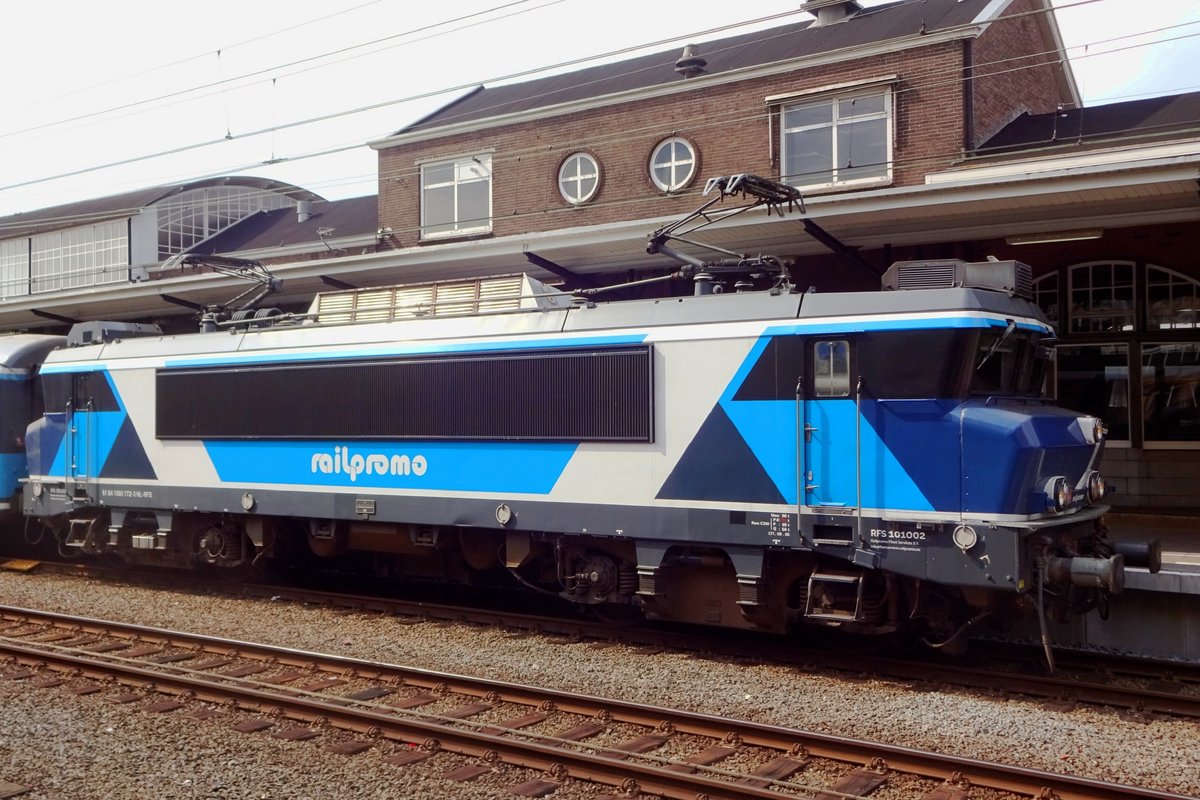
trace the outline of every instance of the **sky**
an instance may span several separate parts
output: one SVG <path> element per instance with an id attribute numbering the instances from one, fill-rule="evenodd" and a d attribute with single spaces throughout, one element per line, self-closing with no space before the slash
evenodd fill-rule
<path id="1" fill-rule="evenodd" d="M 157 0 L 61 1 L 7 3 L 0 70 L 6 77 L 0 128 L 0 215 L 215 175 L 256 175 L 299 185 L 331 200 L 376 193 L 376 152 L 366 144 L 398 130 L 476 85 L 537 76 L 535 70 L 615 54 L 650 44 L 648 52 L 807 18 L 797 12 L 802 0 L 754 0 L 740 3 L 646 0 L 456 0 L 423 4 L 405 0 L 219 0 L 182 6 Z M 1200 90 L 1200 0 L 1052 0 L 1085 105 Z M 884 0 L 862 0 L 868 8 Z"/>

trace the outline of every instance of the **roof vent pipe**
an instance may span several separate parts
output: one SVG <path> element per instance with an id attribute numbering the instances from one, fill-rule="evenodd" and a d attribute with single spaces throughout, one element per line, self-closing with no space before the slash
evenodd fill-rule
<path id="1" fill-rule="evenodd" d="M 677 61 L 675 67 L 675 71 L 685 78 L 690 78 L 703 73 L 707 64 L 707 60 L 700 56 L 698 46 L 691 44 L 687 44 L 684 49 L 681 57 Z"/>
<path id="2" fill-rule="evenodd" d="M 308 220 L 312 217 L 312 205 L 311 201 L 305 200 L 301 200 L 296 203 L 297 221 L 300 222 L 304 222 Z"/>
<path id="3" fill-rule="evenodd" d="M 862 10 L 862 6 L 855 0 L 806 0 L 801 5 L 801 10 L 812 14 L 817 18 L 811 27 L 817 27 L 842 21 L 856 14 Z"/>

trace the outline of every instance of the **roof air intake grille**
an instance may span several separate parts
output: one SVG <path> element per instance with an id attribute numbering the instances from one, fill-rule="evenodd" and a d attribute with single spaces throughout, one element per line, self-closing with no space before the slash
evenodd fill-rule
<path id="1" fill-rule="evenodd" d="M 967 262 L 956 259 L 923 261 L 903 261 L 894 263 L 883 276 L 882 285 L 883 290 L 910 290 L 956 288 L 972 288 L 985 289 L 1023 297 L 1028 299 L 1032 298 L 1032 270 L 1027 264 L 1013 260 L 1001 261 Z"/>
<path id="2" fill-rule="evenodd" d="M 952 263 L 931 263 L 911 262 L 906 268 L 898 271 L 895 289 L 904 290 L 952 287 L 956 285 L 956 265 Z"/>

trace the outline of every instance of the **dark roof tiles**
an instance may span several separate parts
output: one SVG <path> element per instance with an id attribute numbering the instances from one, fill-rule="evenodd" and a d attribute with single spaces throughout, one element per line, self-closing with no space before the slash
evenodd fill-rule
<path id="1" fill-rule="evenodd" d="M 1177 137 L 1180 133 L 1200 135 L 1200 92 L 1121 102 L 1042 114 L 1023 114 L 1015 119 L 979 148 L 975 154 L 981 156 L 1028 150 L 1036 147 L 1078 145 L 1094 145 L 1108 140 L 1145 139 L 1166 136 Z"/>
<path id="2" fill-rule="evenodd" d="M 301 222 L 295 207 L 261 212 L 250 216 L 205 242 L 192 251 L 205 254 L 218 253 L 224 254 L 283 247 L 315 244 L 320 249 L 320 230 L 330 229 L 326 235 L 330 239 L 373 234 L 378 227 L 378 198 L 373 195 L 334 201 L 314 201 L 311 206 L 311 217 Z"/>
<path id="3" fill-rule="evenodd" d="M 701 77 L 683 78 L 674 69 L 683 47 L 519 83 L 478 88 L 398 132 L 404 134 L 436 129 L 443 126 L 547 108 L 561 104 L 692 81 L 702 81 L 704 75 L 710 76 L 869 45 L 898 38 L 943 31 L 973 22 L 990 0 L 903 0 L 865 9 L 846 21 L 814 27 L 811 19 L 770 29 L 699 43 L 699 55 L 707 62 Z"/>

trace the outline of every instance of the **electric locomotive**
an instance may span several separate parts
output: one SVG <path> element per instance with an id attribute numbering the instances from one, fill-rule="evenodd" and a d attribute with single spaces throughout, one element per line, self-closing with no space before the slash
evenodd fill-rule
<path id="1" fill-rule="evenodd" d="M 698 289 L 694 296 L 604 303 L 568 295 L 526 277 L 513 279 L 511 302 L 486 289 L 475 303 L 431 301 L 433 287 L 356 290 L 319 295 L 308 315 L 233 320 L 216 332 L 169 336 L 116 324 L 91 323 L 41 366 L 46 413 L 28 429 L 29 475 L 23 510 L 53 530 L 64 550 L 116 554 L 132 562 L 239 569 L 262 559 L 322 559 L 401 579 L 524 585 L 585 606 L 635 606 L 649 618 L 778 631 L 809 625 L 873 634 L 915 630 L 944 645 L 985 617 L 1037 606 L 1043 615 L 1087 611 L 1122 589 L 1126 556 L 1104 531 L 1101 421 L 1056 407 L 1041 391 L 1054 333 L 1027 296 L 1029 268 L 1016 262 L 906 262 L 889 269 L 881 293 L 797 293 L 770 259 L 698 260 L 667 247 L 671 232 L 658 231 L 650 248 L 679 257 Z M 767 278 L 766 290 L 716 293 L 722 271 L 739 272 L 739 290 Z"/>

